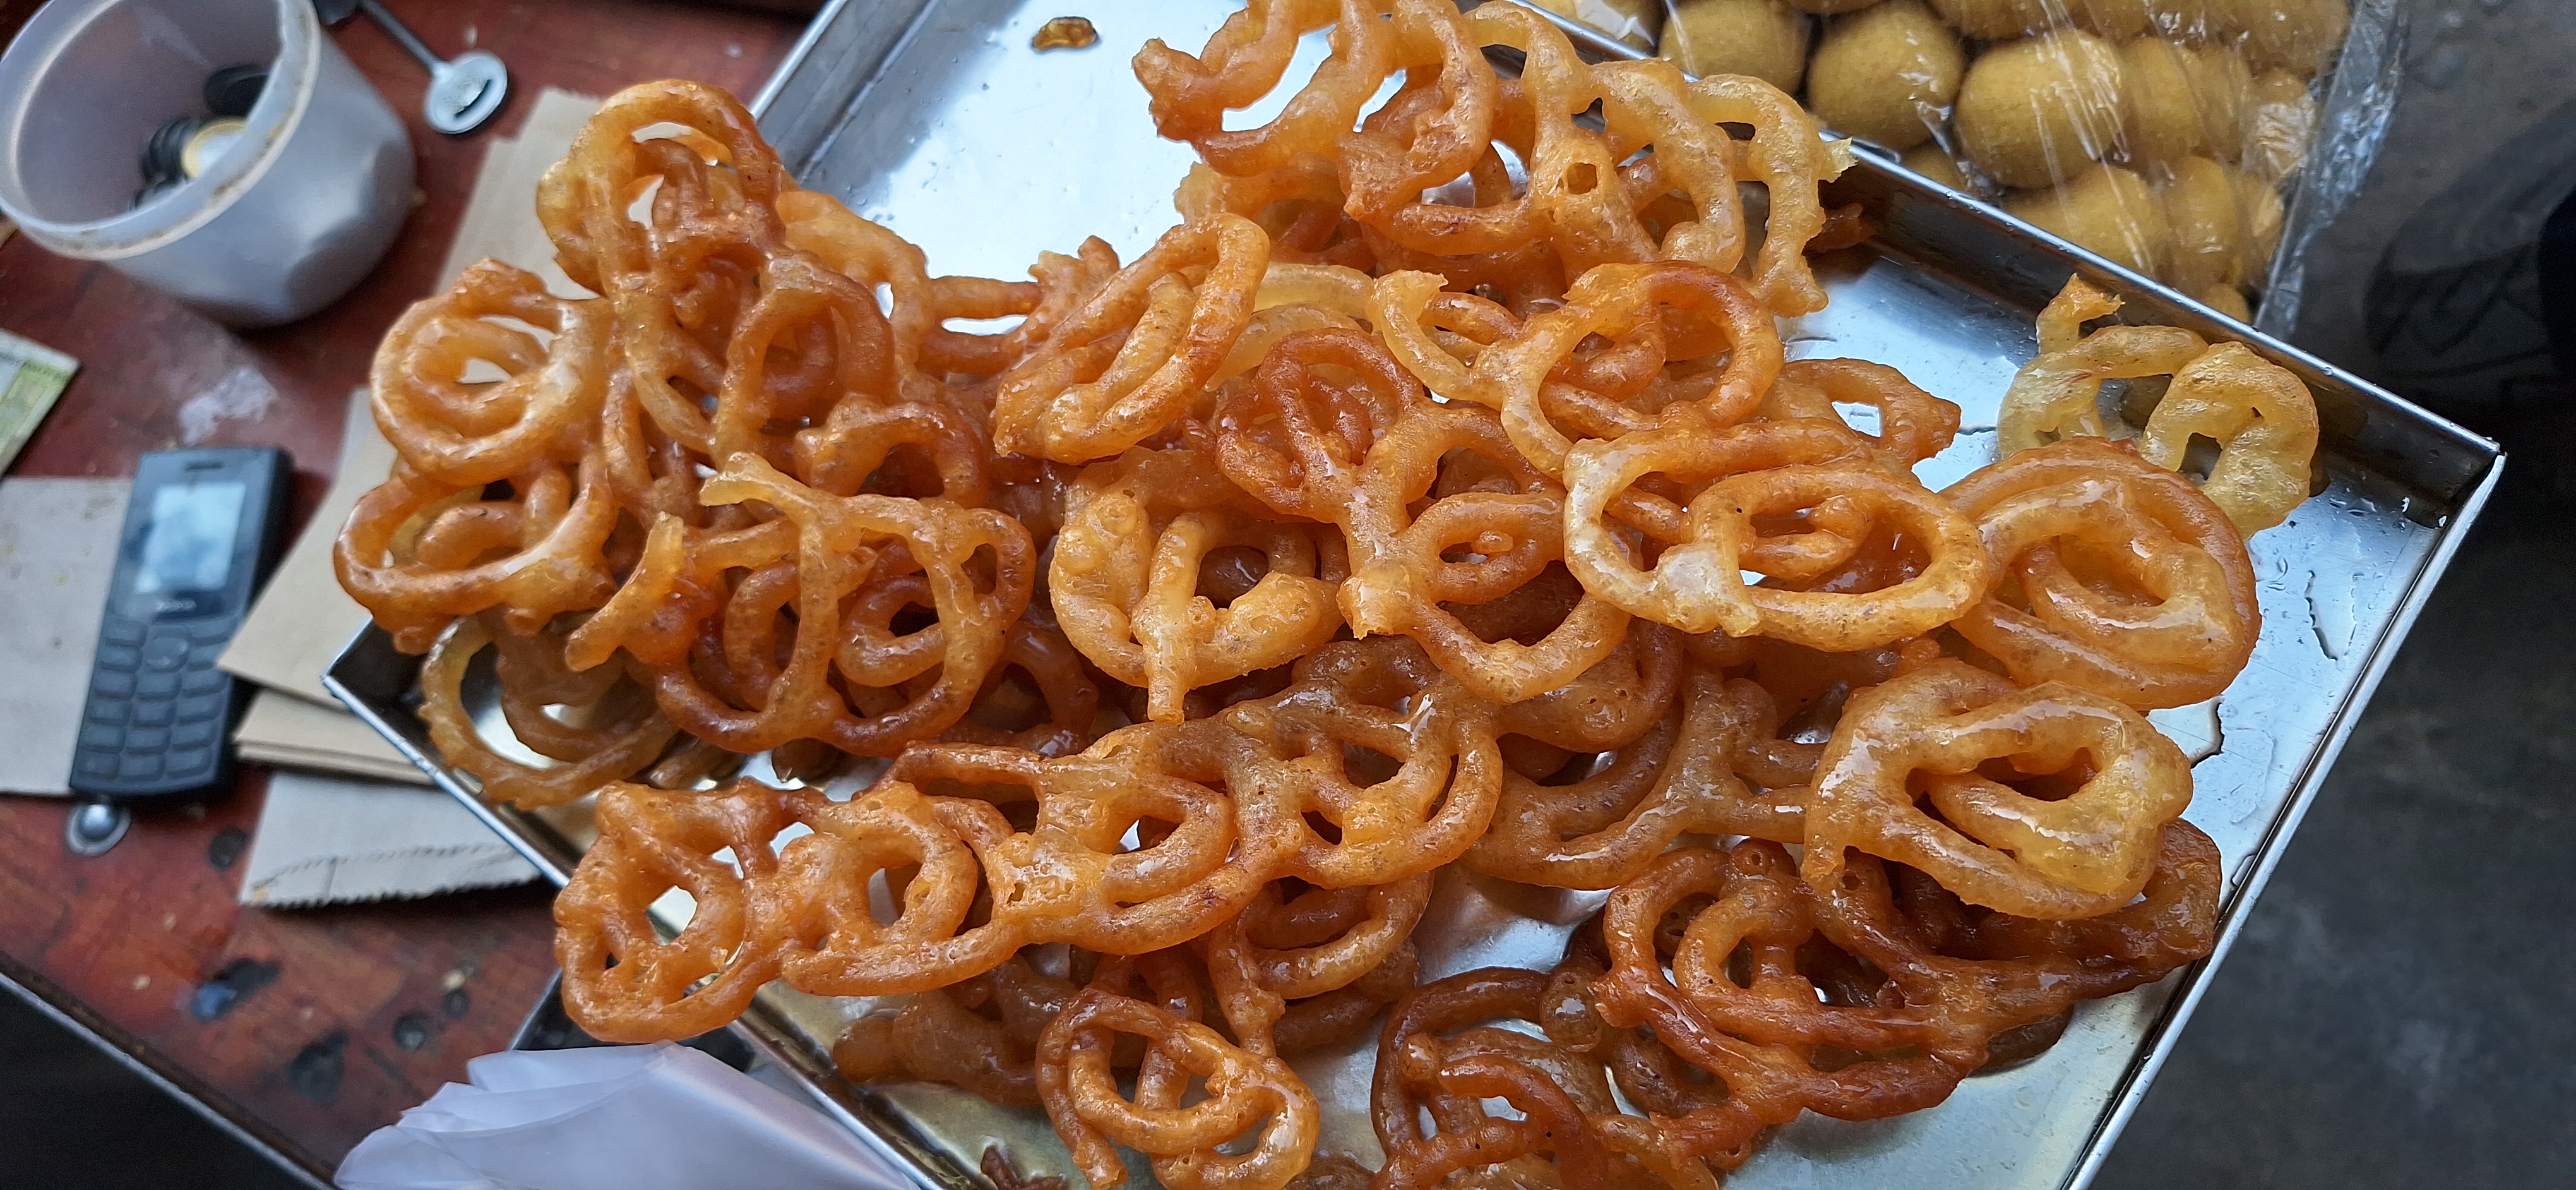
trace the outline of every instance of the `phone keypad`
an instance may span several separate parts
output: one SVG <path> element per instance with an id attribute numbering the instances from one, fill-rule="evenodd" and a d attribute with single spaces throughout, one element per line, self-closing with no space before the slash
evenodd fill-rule
<path id="1" fill-rule="evenodd" d="M 93 697 L 77 744 L 75 770 L 85 777 L 131 781 L 213 775 L 229 701 L 229 678 L 215 666 L 235 626 L 231 622 L 152 624 L 112 615 L 104 622 L 91 685 Z"/>

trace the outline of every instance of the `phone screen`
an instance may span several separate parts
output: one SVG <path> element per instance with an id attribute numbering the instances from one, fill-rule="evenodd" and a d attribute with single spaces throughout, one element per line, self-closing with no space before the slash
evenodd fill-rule
<path id="1" fill-rule="evenodd" d="M 150 526 L 143 545 L 135 592 L 141 594 L 218 591 L 228 579 L 246 493 L 245 483 L 219 481 L 165 485 L 153 493 Z"/>

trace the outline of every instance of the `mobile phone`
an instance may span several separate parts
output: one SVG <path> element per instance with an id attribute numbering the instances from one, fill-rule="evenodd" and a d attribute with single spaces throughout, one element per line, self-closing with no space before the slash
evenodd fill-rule
<path id="1" fill-rule="evenodd" d="M 71 788 L 93 799 L 120 802 L 201 797 L 223 790 L 233 776 L 228 734 L 251 691 L 215 666 L 279 555 L 291 469 L 286 453 L 274 448 L 225 447 L 156 452 L 142 456 L 129 500 L 75 754 Z"/>

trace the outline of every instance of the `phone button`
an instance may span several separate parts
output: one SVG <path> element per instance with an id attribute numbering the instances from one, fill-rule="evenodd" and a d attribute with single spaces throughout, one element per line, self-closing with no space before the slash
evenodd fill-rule
<path id="1" fill-rule="evenodd" d="M 118 765 L 117 774 L 119 778 L 128 780 L 156 778 L 162 773 L 162 758 L 158 752 L 126 755 Z"/>
<path id="2" fill-rule="evenodd" d="M 158 752 L 168 746 L 169 734 L 166 730 L 155 728 L 137 728 L 126 733 L 126 747 L 133 752 Z"/>
<path id="3" fill-rule="evenodd" d="M 183 674 L 181 681 L 181 691 L 193 695 L 214 695 L 222 693 L 226 689 L 227 675 L 221 670 L 209 668 L 191 670 Z"/>
<path id="4" fill-rule="evenodd" d="M 195 695 L 180 699 L 177 705 L 178 718 L 185 723 L 215 719 L 223 709 L 225 702 L 217 695 Z"/>
<path id="5" fill-rule="evenodd" d="M 186 775 L 210 767 L 213 757 L 211 751 L 206 748 L 174 749 L 166 755 L 166 770 L 173 775 Z"/>
<path id="6" fill-rule="evenodd" d="M 119 766 L 119 757 L 113 751 L 83 751 L 79 756 L 78 769 L 84 775 L 98 777 L 110 777 L 117 773 Z"/>
<path id="7" fill-rule="evenodd" d="M 177 694 L 178 680 L 176 673 L 147 671 L 138 678 L 130 679 L 134 691 L 145 697 L 165 698 Z"/>
<path id="8" fill-rule="evenodd" d="M 170 738 L 173 746 L 195 746 L 211 744 L 215 738 L 219 725 L 210 719 L 201 719 L 181 724 L 171 729 Z"/>
<path id="9" fill-rule="evenodd" d="M 98 649 L 94 661 L 94 666 L 117 670 L 132 670 L 141 663 L 141 655 L 135 647 L 103 643 Z"/>
<path id="10" fill-rule="evenodd" d="M 107 698 L 123 698 L 131 696 L 137 688 L 137 680 L 133 674 L 115 671 L 94 672 L 92 688 L 93 694 Z"/>
<path id="11" fill-rule="evenodd" d="M 142 658 L 146 667 L 153 670 L 175 670 L 186 660 L 189 650 L 188 642 L 184 638 L 174 635 L 156 635 L 142 648 Z"/>
<path id="12" fill-rule="evenodd" d="M 129 646 L 138 646 L 144 642 L 147 627 L 140 622 L 112 615 L 104 620 L 100 638 L 106 643 Z"/>
<path id="13" fill-rule="evenodd" d="M 122 745 L 125 735 L 124 730 L 117 726 L 93 723 L 82 728 L 78 740 L 78 745 L 83 748 L 94 748 L 114 750 Z"/>

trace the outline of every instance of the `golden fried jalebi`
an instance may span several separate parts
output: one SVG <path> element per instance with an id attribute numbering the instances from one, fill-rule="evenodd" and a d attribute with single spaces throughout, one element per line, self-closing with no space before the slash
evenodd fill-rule
<path id="1" fill-rule="evenodd" d="M 1119 1186 L 1127 1176 L 1112 1141 L 1147 1153 L 1162 1184 L 1191 1190 L 1277 1190 L 1307 1166 L 1319 1128 L 1319 1106 L 1301 1080 L 1280 1060 L 1237 1047 L 1203 1024 L 1094 985 L 1068 1002 L 1042 1035 L 1037 1058 L 1039 1090 L 1057 1130 L 1094 1187 Z M 1122 1094 L 1109 1066 L 1109 1041 L 1113 1032 L 1142 1036 L 1150 1046 L 1133 1101 Z M 1262 1131 L 1252 1150 L 1236 1156 L 1217 1148 L 1258 1125 Z M 1185 1106 L 1182 1095 L 1194 1077 L 1203 1081 L 1207 1097 Z"/>
<path id="2" fill-rule="evenodd" d="M 2248 662 L 2260 625 L 2252 562 L 2220 508 L 2182 477 L 2149 465 L 2126 445 L 2079 437 L 2018 454 L 1965 478 L 1943 495 L 1977 521 L 1991 554 L 2013 580 L 1951 623 L 1960 635 L 1995 658 L 2020 682 L 2062 681 L 2143 709 L 2187 705 L 2218 694 Z"/>
<path id="3" fill-rule="evenodd" d="M 599 605 L 617 586 L 603 555 L 620 510 L 602 481 L 595 449 L 572 468 L 542 460 L 510 479 L 513 500 L 483 500 L 484 484 L 453 485 L 432 480 L 399 463 L 390 479 L 360 497 L 334 550 L 334 566 L 341 584 L 407 651 L 424 651 L 453 618 L 500 608 L 514 631 L 533 632 L 558 615 Z"/>
<path id="4" fill-rule="evenodd" d="M 2157 832 L 2189 805 L 2190 770 L 2177 747 L 2127 706 L 2059 682 L 2026 688 L 1963 663 L 1945 660 L 1893 679 L 1853 697 L 1818 768 L 1805 805 L 1805 876 L 1820 888 L 1834 880 L 1851 848 L 1919 867 L 1969 902 L 2029 917 L 2068 920 L 2110 912 L 2134 899 L 2152 867 Z M 2015 778 L 2067 774 L 2054 799 L 2024 793 L 1981 769 L 2000 761 Z M 1927 795 L 1940 820 L 1915 804 Z"/>
<path id="5" fill-rule="evenodd" d="M 754 752 L 796 739 L 820 739 L 851 753 L 886 754 L 943 730 L 960 719 L 1003 652 L 1004 630 L 1028 602 L 1034 559 L 1025 529 L 999 513 L 929 501 L 867 495 L 835 497 L 798 484 L 755 455 L 741 454 L 701 489 L 710 505 L 758 499 L 796 529 L 793 548 L 737 587 L 724 616 L 726 652 L 741 707 L 730 705 L 680 665 L 656 673 L 656 694 L 666 714 L 694 735 L 737 751 Z M 890 688 L 936 669 L 935 683 L 862 716 L 829 690 L 835 669 L 855 683 Z M 892 614 L 907 606 L 935 607 L 937 621 L 910 633 L 895 632 Z M 794 637 L 783 650 L 775 639 L 781 610 L 793 606 Z M 859 595 L 854 615 L 844 616 L 842 602 Z M 989 558 L 990 571 L 978 575 L 977 556 Z"/>
<path id="6" fill-rule="evenodd" d="M 593 1035 L 609 1041 L 642 1041 L 690 1036 L 722 1026 L 744 1011 L 756 991 L 778 974 L 781 953 L 800 915 L 800 892 L 776 880 L 779 864 L 770 842 L 820 796 L 819 792 L 773 789 L 745 780 L 719 795 L 673 796 L 613 782 L 598 788 L 596 814 L 600 835 L 572 880 L 557 899 L 557 958 L 563 969 L 565 1004 Z M 670 888 L 687 892 L 695 906 L 687 926 L 666 942 L 646 910 Z M 714 858 L 729 850 L 734 861 Z"/>
<path id="7" fill-rule="evenodd" d="M 595 303 L 552 298 L 535 275 L 488 259 L 468 268 L 448 294 L 413 306 L 388 332 L 372 371 L 370 392 L 377 421 L 408 464 L 428 480 L 463 488 L 508 479 L 542 462 L 579 462 L 582 442 L 605 401 L 609 312 Z M 475 390 L 459 381 L 469 360 L 499 365 L 510 378 Z M 551 333 L 549 342 L 489 320 L 508 317 Z"/>
<path id="8" fill-rule="evenodd" d="M 1282 165 L 1298 155 L 1326 153 L 1356 124 L 1361 108 L 1390 70 L 1390 36 L 1381 19 L 1388 6 L 1381 0 L 1257 0 L 1228 19 L 1196 58 L 1151 40 L 1135 56 L 1135 71 L 1153 100 L 1148 107 L 1162 136 L 1190 141 L 1209 165 L 1229 175 L 1256 174 Z M 1225 111 L 1248 106 L 1280 85 L 1299 37 L 1330 26 L 1333 53 L 1271 123 L 1256 129 L 1229 132 L 1221 127 Z"/>
<path id="9" fill-rule="evenodd" d="M 1778 725 L 1769 695 L 1751 681 L 1729 681 L 1703 670 L 1694 672 L 1663 722 L 1611 757 L 1608 764 L 1564 784 L 1550 782 L 1566 770 L 1528 774 L 1506 770 L 1492 828 L 1467 854 L 1466 862 L 1481 872 L 1526 883 L 1577 889 L 1607 889 L 1628 881 L 1684 834 L 1751 835 L 1794 842 L 1803 838 L 1800 804 L 1792 791 L 1781 797 L 1759 795 L 1730 767 L 1747 744 Z"/>
<path id="10" fill-rule="evenodd" d="M 1371 336 L 1355 329 L 1313 329 L 1289 335 L 1270 348 L 1251 384 L 1227 398 L 1217 410 L 1218 459 L 1226 475 L 1245 491 L 1279 513 L 1321 522 L 1344 520 L 1367 452 L 1404 411 L 1423 400 L 1422 389 Z"/>
<path id="11" fill-rule="evenodd" d="M 1947 449 L 1960 428 L 1960 407 L 1917 388 L 1893 367 L 1854 359 L 1812 359 L 1787 362 L 1758 412 L 1763 418 L 1838 421 L 1837 404 L 1867 405 L 1877 413 L 1881 429 L 1871 437 L 1877 451 L 1893 465 L 1909 468 Z"/>
<path id="12" fill-rule="evenodd" d="M 1107 457 L 1145 440 L 1188 411 L 1242 332 L 1269 255 L 1269 238 L 1256 223 L 1221 213 L 1169 232 L 1147 254 L 1118 274 L 999 381 L 994 408 L 993 440 L 996 449 L 1076 464 Z"/>
<path id="13" fill-rule="evenodd" d="M 1509 704 L 1558 688 L 1609 654 L 1624 636 L 1629 614 L 1587 593 L 1535 643 L 1481 638 L 1447 604 L 1487 604 L 1508 596 L 1564 556 L 1561 492 L 1513 449 L 1497 417 L 1473 405 L 1418 406 L 1399 419 L 1370 452 L 1347 515 L 1352 572 L 1340 591 L 1343 610 L 1355 634 L 1405 634 L 1478 697 Z M 1413 511 L 1438 482 L 1452 452 L 1469 452 L 1493 465 L 1488 485 L 1441 495 Z M 1449 560 L 1463 548 L 1470 560 Z"/>
<path id="14" fill-rule="evenodd" d="M 832 1056 L 852 1080 L 947 1082 L 998 1104 L 1042 1108 L 1093 1187 L 1124 1181 L 1123 1144 L 1176 1188 L 1347 1190 L 1369 1171 L 1317 1148 L 1325 1107 L 1284 1060 L 1378 1042 L 1370 1106 L 1389 1188 L 1466 1184 L 1709 1189 L 1802 1112 L 1864 1120 L 1933 1105 L 1970 1073 L 2044 1051 L 2078 1002 L 2139 986 L 2210 952 L 2221 886 L 2216 846 L 2184 822 L 2191 770 L 2139 712 L 2212 698 L 2247 664 L 2261 626 L 2245 534 L 2280 522 L 2307 492 L 2319 422 L 2297 375 L 2177 327 L 2083 327 L 2121 304 L 2079 280 L 2039 314 L 2038 352 L 2002 397 L 2002 459 L 1936 494 L 1913 468 L 1956 458 L 1962 411 L 1882 362 L 1789 358 L 1780 322 L 1826 305 L 1807 255 L 1867 241 L 1874 213 L 1818 193 L 1852 158 L 1770 84 L 1652 61 L 1592 64 L 1532 9 L 1427 0 L 1252 0 L 1193 56 L 1153 42 L 1133 62 L 1158 129 L 1200 155 L 1173 198 L 1180 221 L 1128 265 L 1099 238 L 1037 258 L 1025 280 L 935 275 L 919 246 L 790 179 L 745 109 L 713 88 L 664 81 L 613 96 L 539 188 L 538 209 L 566 275 L 599 297 L 550 296 L 533 275 L 488 261 L 401 316 L 376 357 L 374 411 L 400 461 L 345 523 L 334 561 L 343 584 L 421 665 L 421 718 L 448 764 L 523 809 L 592 801 L 599 833 L 555 906 L 567 1011 L 604 1040 L 672 1040 L 724 1025 L 772 981 L 810 996 L 864 998 Z M 1462 905 L 1507 906 L 1506 884 L 1609 893 L 1553 970 L 1448 970 Z M 1273 109 L 1301 41 L 1321 36 L 1330 56 Z"/>
<path id="15" fill-rule="evenodd" d="M 1641 330 L 1668 340 L 1661 353 L 1666 361 L 1692 360 L 1724 350 L 1728 359 L 1702 399 L 1675 404 L 1618 428 L 1638 431 L 1655 425 L 1722 426 L 1742 419 L 1758 405 L 1782 367 L 1781 346 L 1769 313 L 1731 275 L 1679 261 L 1648 265 L 1611 265 L 1585 273 L 1566 294 L 1565 306 L 1529 320 L 1516 335 L 1478 354 L 1473 388 L 1441 395 L 1460 397 L 1499 409 L 1515 446 L 1550 478 L 1561 478 L 1562 459 L 1573 441 L 1555 424 L 1545 401 L 1549 378 L 1589 336 L 1619 337 Z M 1692 327 L 1692 334 L 1677 335 L 1667 328 L 1676 321 Z"/>
<path id="16" fill-rule="evenodd" d="M 1341 625 L 1337 559 L 1322 554 L 1314 527 L 1259 518 L 1231 504 L 1249 503 L 1199 451 L 1138 451 L 1113 462 L 1093 465 L 1078 484 L 1074 510 L 1056 540 L 1048 584 L 1060 622 L 1072 643 L 1112 678 L 1148 690 L 1148 716 L 1159 722 L 1179 722 L 1190 689 L 1288 663 L 1330 640 Z M 1218 565 L 1226 551 L 1257 553 L 1261 561 L 1229 576 Z"/>
<path id="17" fill-rule="evenodd" d="M 2245 536 L 2278 525 L 2307 497 L 2319 429 L 2313 395 L 2294 373 L 2263 360 L 2240 343 L 2211 344 L 2181 328 L 2111 326 L 2073 340 L 2080 322 L 2117 311 L 2119 302 L 2073 278 L 2040 317 L 2041 355 L 2023 368 L 2005 398 L 1998 429 L 2005 456 L 2042 444 L 2049 435 L 2102 437 L 2105 429 L 2095 402 L 2104 378 L 2173 377 L 2139 435 L 2143 457 L 2168 470 L 2182 471 L 2194 436 L 2220 444 L 2202 487 Z"/>
<path id="18" fill-rule="evenodd" d="M 1835 652 L 1872 648 L 1931 631 L 1970 606 L 1991 586 L 1993 568 L 1974 541 L 1974 525 L 1907 475 L 1869 462 L 1848 462 L 1867 448 L 1837 422 L 1755 422 L 1715 432 L 1676 426 L 1581 444 L 1567 456 L 1566 552 L 1577 577 L 1620 609 L 1692 632 L 1755 633 Z M 1698 490 L 1681 517 L 1685 532 L 1661 550 L 1650 568 L 1642 568 L 1603 517 L 1613 501 L 1653 474 Z M 1850 560 L 1875 526 L 1883 524 L 1916 541 L 1927 557 L 1920 569 L 1879 590 L 1795 589 L 1746 583 L 1747 571 L 1795 582 L 1814 581 Z M 1760 535 L 1763 518 L 1803 515 L 1789 534 Z"/>
<path id="19" fill-rule="evenodd" d="M 2105 429 L 2097 404 L 2104 380 L 2171 375 L 2209 346 L 2200 336 L 2183 328 L 2158 326 L 2111 326 L 2091 333 L 2069 348 L 2040 355 L 2022 368 L 2006 396 L 1999 419 L 1999 444 L 2005 456 L 2069 436 L 2102 437 Z"/>
<path id="20" fill-rule="evenodd" d="M 1288 808 L 1278 821 L 1294 834 L 1281 871 L 1326 888 L 1385 884 L 1434 869 L 1458 857 L 1487 829 L 1503 775 L 1491 708 L 1468 694 L 1463 682 L 1431 664 L 1420 648 L 1400 637 L 1329 644 L 1298 663 L 1295 682 L 1273 698 L 1240 704 L 1223 717 L 1248 743 L 1235 760 L 1239 797 L 1255 792 Z M 1329 839 L 1306 822 L 1305 814 L 1323 818 L 1333 833 Z"/>
<path id="21" fill-rule="evenodd" d="M 2178 370 L 2139 439 L 2142 456 L 2159 466 L 2179 471 L 2194 435 L 2219 442 L 2219 453 L 2201 489 L 2245 535 L 2278 525 L 2309 495 L 2309 462 L 2317 447 L 2319 428 L 2312 395 L 2293 373 L 2260 358 L 2242 344 L 2228 343 L 2213 347 Z"/>

